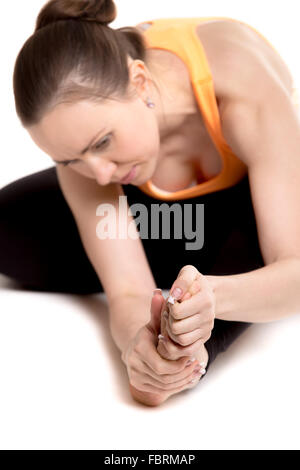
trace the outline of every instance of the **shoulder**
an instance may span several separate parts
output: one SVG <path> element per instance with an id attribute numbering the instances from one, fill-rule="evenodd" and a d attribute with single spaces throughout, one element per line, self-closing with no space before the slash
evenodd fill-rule
<path id="1" fill-rule="evenodd" d="M 284 133 L 287 126 L 282 126 L 282 122 L 295 122 L 295 111 L 292 99 L 293 80 L 288 68 L 274 48 L 267 41 L 254 31 L 249 32 L 241 25 L 225 21 L 225 24 L 211 23 L 198 28 L 198 36 L 202 43 L 212 72 L 216 97 L 218 101 L 222 131 L 226 141 L 233 151 L 251 170 L 257 163 L 270 162 L 276 153 L 276 149 L 271 147 L 274 140 L 274 129 L 277 135 L 281 134 L 282 142 L 286 140 Z"/>
<path id="2" fill-rule="evenodd" d="M 220 103 L 235 100 L 244 99 L 249 95 L 253 94 L 253 90 L 258 91 L 255 87 L 255 82 L 261 85 L 261 80 L 268 81 L 268 78 L 278 81 L 287 92 L 291 95 L 293 84 L 293 80 L 289 69 L 275 49 L 271 45 L 268 40 L 253 28 L 244 23 L 227 19 L 198 24 L 196 31 L 205 51 L 206 56 L 213 76 L 215 92 Z M 257 87 L 262 90 L 264 87 Z M 263 93 L 261 97 L 263 100 Z"/>

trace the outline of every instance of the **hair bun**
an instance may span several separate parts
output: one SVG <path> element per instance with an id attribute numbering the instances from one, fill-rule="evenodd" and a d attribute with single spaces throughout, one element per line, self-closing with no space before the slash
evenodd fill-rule
<path id="1" fill-rule="evenodd" d="M 36 31 L 50 24 L 60 20 L 76 19 L 78 20 L 96 22 L 103 25 L 107 25 L 113 21 L 117 15 L 116 7 L 113 0 L 50 0 L 44 5 L 39 14 L 36 21 Z"/>

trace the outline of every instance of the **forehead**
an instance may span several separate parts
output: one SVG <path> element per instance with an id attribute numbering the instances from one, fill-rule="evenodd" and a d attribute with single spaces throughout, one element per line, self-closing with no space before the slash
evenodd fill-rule
<path id="1" fill-rule="evenodd" d="M 120 108 L 120 105 L 113 101 L 99 102 L 80 101 L 80 102 L 69 104 L 60 104 L 47 113 L 36 127 L 38 129 L 44 129 L 52 127 L 63 128 L 67 128 L 71 125 L 80 125 L 81 129 L 83 129 L 93 123 L 96 118 L 99 122 L 99 118 L 103 120 L 110 118 L 116 111 L 116 107 Z"/>
<path id="2" fill-rule="evenodd" d="M 42 120 L 37 124 L 29 128 L 28 131 L 38 146 L 51 155 L 58 155 L 68 157 L 68 154 L 80 149 L 84 147 L 93 136 L 103 128 L 107 128 L 122 119 L 123 110 L 124 104 L 117 101 L 109 100 L 100 103 L 85 101 L 69 104 L 60 104 L 44 116 Z"/>

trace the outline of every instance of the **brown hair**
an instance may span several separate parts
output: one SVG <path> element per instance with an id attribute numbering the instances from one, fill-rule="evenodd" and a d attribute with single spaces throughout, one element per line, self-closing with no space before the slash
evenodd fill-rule
<path id="1" fill-rule="evenodd" d="M 43 116 L 57 105 L 63 103 L 71 103 L 82 100 L 102 101 L 108 99 L 124 99 L 129 98 L 128 93 L 129 77 L 127 55 L 134 59 L 146 60 L 146 45 L 142 34 L 136 27 L 125 27 L 117 29 L 113 29 L 107 25 L 116 18 L 117 12 L 115 4 L 112 0 L 49 0 L 41 10 L 37 18 L 34 34 L 28 38 L 20 51 L 16 60 L 13 76 L 13 83 L 16 111 L 24 128 L 38 123 Z"/>

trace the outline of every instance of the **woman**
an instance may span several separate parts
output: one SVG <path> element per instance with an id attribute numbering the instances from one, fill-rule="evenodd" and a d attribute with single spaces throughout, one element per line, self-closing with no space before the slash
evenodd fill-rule
<path id="1" fill-rule="evenodd" d="M 224 351 L 251 323 L 272 321 L 297 312 L 300 304 L 300 230 L 298 213 L 300 164 L 298 154 L 300 128 L 293 97 L 293 82 L 287 67 L 274 49 L 258 32 L 237 21 L 221 18 L 163 19 L 116 31 L 108 26 L 117 16 L 112 0 L 92 1 L 52 0 L 45 5 L 38 17 L 34 34 L 26 41 L 17 58 L 14 74 L 14 90 L 17 114 L 35 143 L 52 158 L 56 166 L 14 182 L 1 189 L 1 245 L 3 254 L 0 271 L 32 289 L 63 292 L 92 293 L 104 290 L 108 300 L 112 335 L 127 368 L 132 396 L 147 405 L 158 405 L 174 394 L 195 386 L 220 351 Z M 150 210 L 161 201 L 175 203 L 177 208 L 186 210 L 185 202 L 205 209 L 204 243 L 201 249 L 186 249 L 184 237 L 139 238 L 132 212 L 120 216 L 120 196 L 126 196 L 128 206 L 138 203 Z M 131 236 L 104 238 L 97 230 L 103 204 L 114 209 L 119 230 L 124 220 L 131 228 Z M 157 285 L 171 288 L 167 303 L 159 290 L 150 298 Z"/>

